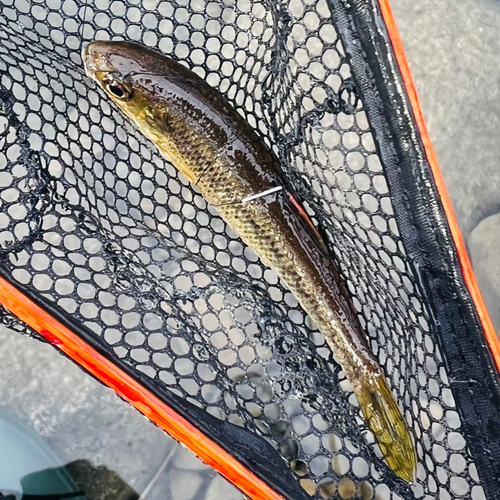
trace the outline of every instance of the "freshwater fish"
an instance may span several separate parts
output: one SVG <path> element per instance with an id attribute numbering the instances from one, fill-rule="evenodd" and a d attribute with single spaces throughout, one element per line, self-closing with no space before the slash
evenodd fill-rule
<path id="1" fill-rule="evenodd" d="M 390 468 L 402 479 L 412 483 L 416 473 L 416 453 L 409 431 L 382 371 L 369 346 L 345 286 L 326 249 L 325 243 L 307 214 L 283 172 L 278 159 L 241 115 L 215 90 L 196 74 L 168 57 L 135 43 L 95 41 L 85 47 L 82 56 L 87 74 L 98 83 L 115 104 L 186 178 L 199 189 L 206 201 L 216 207 L 222 218 L 259 257 L 283 279 L 297 300 L 322 333 L 351 384 L 362 411 Z"/>

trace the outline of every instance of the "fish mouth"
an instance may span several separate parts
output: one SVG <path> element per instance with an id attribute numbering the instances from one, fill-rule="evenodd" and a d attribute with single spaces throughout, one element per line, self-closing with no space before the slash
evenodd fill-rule
<path id="1" fill-rule="evenodd" d="M 82 50 L 81 56 L 86 74 L 93 80 L 97 80 L 96 73 L 107 73 L 115 71 L 115 69 L 109 62 L 109 55 L 110 43 L 99 41 L 89 42 Z"/>
<path id="2" fill-rule="evenodd" d="M 88 62 L 90 53 L 88 48 L 90 44 L 82 48 L 81 55 L 81 56 L 85 71 L 88 77 L 93 78 L 93 71 L 90 71 Z"/>
<path id="3" fill-rule="evenodd" d="M 164 61 L 155 54 L 154 57 L 142 46 L 133 42 L 121 41 L 107 41 L 97 40 L 89 43 L 82 49 L 81 56 L 86 75 L 97 82 L 107 74 L 114 73 L 123 77 L 131 74 L 144 73 L 156 73 L 158 65 L 164 67 Z"/>

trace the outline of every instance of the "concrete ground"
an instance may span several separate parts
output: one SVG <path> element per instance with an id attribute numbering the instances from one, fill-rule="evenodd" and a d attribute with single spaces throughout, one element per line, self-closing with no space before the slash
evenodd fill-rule
<path id="1" fill-rule="evenodd" d="M 492 0 L 391 0 L 392 5 L 415 80 L 421 103 L 449 192 L 488 306 L 500 332 L 500 220 L 500 170 L 497 165 L 500 152 L 500 107 L 498 86 L 500 74 L 500 2 Z M 71 465 L 71 470 L 89 494 L 89 499 L 140 500 L 242 499 L 241 494 L 117 397 L 49 346 L 5 330 L 0 330 L 0 403 L 9 407 L 21 418 L 35 428 L 62 458 Z"/>

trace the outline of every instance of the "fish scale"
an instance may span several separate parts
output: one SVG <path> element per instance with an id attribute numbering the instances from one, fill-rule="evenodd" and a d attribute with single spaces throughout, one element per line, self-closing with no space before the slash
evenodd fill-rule
<path id="1" fill-rule="evenodd" d="M 332 261 L 325 252 L 325 246 L 283 174 L 278 160 L 241 116 L 214 90 L 198 76 L 173 60 L 139 45 L 125 42 L 93 42 L 84 49 L 83 58 L 88 74 L 97 81 L 116 104 L 181 172 L 198 187 L 207 201 L 217 207 L 220 215 L 250 248 L 283 279 L 297 300 L 322 333 L 350 382 L 365 417 L 390 468 L 409 483 L 414 480 L 416 468 L 415 448 L 403 418 L 382 371 L 369 347 L 348 293 Z M 283 190 L 270 194 L 265 192 L 282 185 Z M 251 201 L 243 202 L 248 196 L 258 196 Z"/>

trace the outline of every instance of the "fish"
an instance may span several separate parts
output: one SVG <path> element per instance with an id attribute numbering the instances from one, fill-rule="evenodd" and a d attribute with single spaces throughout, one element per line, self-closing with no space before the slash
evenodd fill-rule
<path id="1" fill-rule="evenodd" d="M 397 476 L 410 483 L 415 479 L 417 458 L 410 432 L 381 368 L 370 348 L 347 289 L 321 235 L 311 220 L 281 166 L 279 159 L 247 121 L 213 88 L 198 75 L 172 58 L 136 43 L 117 41 L 93 41 L 82 50 L 82 58 L 87 75 L 95 81 L 116 105 L 158 149 L 161 154 L 195 186 L 232 229 L 255 253 L 263 263 L 279 275 L 323 335 L 351 385 L 362 412 L 388 465 Z"/>

